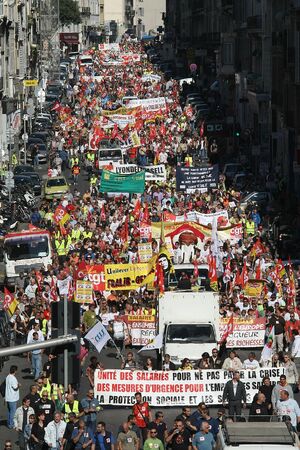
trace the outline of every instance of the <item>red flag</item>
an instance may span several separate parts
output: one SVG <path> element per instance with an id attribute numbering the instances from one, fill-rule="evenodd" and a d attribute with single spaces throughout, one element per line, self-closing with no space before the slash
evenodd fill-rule
<path id="1" fill-rule="evenodd" d="M 196 280 L 199 276 L 199 273 L 198 262 L 199 261 L 195 260 L 193 262 L 194 267 L 193 274 L 194 278 L 196 278 Z"/>
<path id="2" fill-rule="evenodd" d="M 14 300 L 14 294 L 9 291 L 5 286 L 4 289 L 4 297 L 3 308 L 6 310 L 8 310 L 9 306 L 11 305 Z"/>
<path id="3" fill-rule="evenodd" d="M 100 220 L 102 221 L 105 221 L 106 220 L 106 216 L 104 204 L 103 204 L 101 208 L 100 216 Z"/>
<path id="4" fill-rule="evenodd" d="M 232 314 L 226 326 L 226 329 L 220 341 L 220 345 L 221 344 L 226 340 L 227 340 L 228 336 L 232 334 L 233 332 L 233 316 Z"/>
<path id="5" fill-rule="evenodd" d="M 140 216 L 141 208 L 141 203 L 140 199 L 138 199 L 132 212 L 132 214 L 136 220 L 138 220 Z"/>
<path id="6" fill-rule="evenodd" d="M 144 122 L 142 119 L 137 119 L 136 121 L 135 128 L 138 132 L 139 131 L 143 128 Z"/>
<path id="7" fill-rule="evenodd" d="M 255 276 L 256 280 L 261 280 L 261 262 L 259 261 L 256 267 Z"/>
<path id="8" fill-rule="evenodd" d="M 156 130 L 155 126 L 151 126 L 150 129 L 150 131 L 149 136 L 151 140 L 155 140 L 156 138 Z"/>
<path id="9" fill-rule="evenodd" d="M 148 223 L 146 224 L 150 223 L 150 218 L 149 214 L 148 203 L 145 203 L 144 209 L 143 212 L 143 219 L 142 217 L 143 222 Z"/>
<path id="10" fill-rule="evenodd" d="M 121 230 L 120 235 L 121 238 L 124 243 L 126 243 L 128 240 L 129 232 L 128 225 L 129 219 L 127 214 L 124 224 L 124 225 Z"/>
<path id="11" fill-rule="evenodd" d="M 164 123 L 162 123 L 160 127 L 160 132 L 162 136 L 165 136 L 166 134 L 166 127 Z"/>
<path id="12" fill-rule="evenodd" d="M 116 139 L 116 138 L 118 135 L 118 126 L 119 125 L 115 124 L 114 125 L 111 136 L 112 139 Z"/>
<path id="13" fill-rule="evenodd" d="M 158 287 L 160 293 L 163 294 L 165 289 L 164 286 L 164 274 L 162 265 L 158 262 L 156 263 L 155 286 Z"/>
<path id="14" fill-rule="evenodd" d="M 248 273 L 248 269 L 246 265 L 246 261 L 244 261 L 244 263 L 241 275 L 241 279 L 242 283 L 241 286 L 243 289 L 247 283 L 249 279 Z"/>
<path id="15" fill-rule="evenodd" d="M 58 296 L 57 291 L 56 285 L 53 277 L 51 278 L 50 293 L 50 297 L 51 301 L 57 301 Z"/>
<path id="16" fill-rule="evenodd" d="M 239 286 L 243 285 L 242 284 L 242 273 L 239 269 L 236 274 L 235 281 L 234 280 L 234 285 Z"/>
<path id="17" fill-rule="evenodd" d="M 51 109 L 51 111 L 55 111 L 59 112 L 62 108 L 62 107 L 59 101 L 56 101 Z"/>
<path id="18" fill-rule="evenodd" d="M 38 271 L 35 271 L 35 274 L 38 286 L 38 291 L 40 292 L 42 291 L 42 287 L 41 284 L 43 280 L 42 274 Z"/>
<path id="19" fill-rule="evenodd" d="M 209 264 L 208 276 L 210 280 L 210 287 L 215 291 L 219 290 L 218 289 L 218 282 L 216 266 L 216 257 L 214 257 L 210 255 L 208 258 L 208 266 Z"/>
<path id="20" fill-rule="evenodd" d="M 74 296 L 75 290 L 73 282 L 73 280 L 71 281 L 69 281 L 68 292 L 68 300 L 71 301 L 73 300 Z"/>

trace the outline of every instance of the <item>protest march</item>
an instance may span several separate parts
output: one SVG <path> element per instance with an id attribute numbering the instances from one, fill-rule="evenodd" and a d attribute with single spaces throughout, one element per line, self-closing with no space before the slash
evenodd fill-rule
<path id="1" fill-rule="evenodd" d="M 66 387 L 63 378 L 63 350 L 28 351 L 28 362 L 32 383 L 20 407 L 17 366 L 12 365 L 6 379 L 7 427 L 18 431 L 24 450 L 113 448 L 97 440 L 100 435 L 107 436 L 101 418 L 102 408 L 129 406 L 133 411 L 127 422 L 128 409 L 117 435 L 118 443 L 129 432 L 137 443 L 134 449 L 143 448 L 143 443 L 162 420 L 159 412 L 152 417 L 151 408 L 177 407 L 184 408 L 175 423 L 184 426 L 189 443 L 203 422 L 219 427 L 226 416 L 231 420 L 240 420 L 243 408 L 249 407 L 252 416 L 287 416 L 288 407 L 282 407 L 299 391 L 300 339 L 300 311 L 298 297 L 300 270 L 292 261 L 282 261 L 268 240 L 266 211 L 254 205 L 242 205 L 241 192 L 235 190 L 222 172 L 222 159 L 203 131 L 203 123 L 195 123 L 195 111 L 183 100 L 189 89 L 174 78 L 167 79 L 147 58 L 147 45 L 126 36 L 118 43 L 100 45 L 81 52 L 69 67 L 61 98 L 50 107 L 54 116 L 47 182 L 65 176 L 69 186 L 67 191 L 42 196 L 38 208 L 33 212 L 27 232 L 30 240 L 38 234 L 41 243 L 36 266 L 27 260 L 18 271 L 14 281 L 5 285 L 3 307 L 7 314 L 15 345 L 30 344 L 57 338 L 62 327 L 60 307 L 66 302 L 71 331 L 79 334 L 78 354 L 70 356 L 71 378 Z M 168 432 L 165 425 L 161 443 L 175 450 L 191 449 L 190 444 L 174 444 L 174 429 Z M 20 251 L 25 234 L 10 232 L 4 238 L 5 249 L 13 261 L 12 241 L 17 240 Z M 78 444 L 76 422 L 88 436 L 86 447 Z M 208 407 L 219 407 L 219 420 L 210 416 Z M 60 431 L 59 445 L 51 440 L 55 425 Z M 110 367 L 106 367 L 102 360 L 107 353 L 113 353 Z M 35 423 L 26 436 L 24 423 L 28 424 L 31 416 Z M 84 380 L 88 385 L 88 395 L 79 389 Z M 90 57 L 92 64 L 85 64 L 83 56 Z M 297 428 L 291 411 L 293 431 Z M 72 440 L 74 447 L 63 447 Z"/>

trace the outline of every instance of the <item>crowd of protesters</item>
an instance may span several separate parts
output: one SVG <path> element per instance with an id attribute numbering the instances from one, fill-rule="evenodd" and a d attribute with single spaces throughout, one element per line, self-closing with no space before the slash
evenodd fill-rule
<path id="1" fill-rule="evenodd" d="M 265 416 L 275 411 L 281 416 L 291 416 L 291 425 L 295 431 L 297 419 L 300 415 L 292 397 L 298 388 L 298 378 L 300 313 L 296 301 L 300 271 L 276 258 L 264 235 L 265 215 L 255 208 L 244 209 L 240 202 L 240 193 L 230 188 L 224 176 L 220 176 L 218 189 L 188 194 L 176 191 L 175 169 L 178 165 L 190 167 L 214 157 L 216 149 L 203 134 L 202 128 L 197 128 L 193 109 L 182 104 L 180 84 L 174 80 L 164 81 L 162 74 L 149 63 L 140 43 L 125 39 L 120 45 L 121 52 L 140 55 L 138 59 L 118 65 L 108 63 L 118 57 L 114 51 L 90 50 L 94 63 L 93 67 L 80 65 L 80 57 L 70 68 L 63 101 L 55 104 L 56 117 L 52 142 L 50 177 L 71 170 L 75 187 L 73 191 L 58 199 L 42 201 L 33 225 L 49 229 L 52 235 L 54 255 L 52 264 L 19 277 L 15 286 L 18 305 L 10 320 L 16 344 L 38 342 L 51 337 L 51 304 L 65 295 L 72 299 L 78 265 L 139 263 L 138 244 L 145 241 L 140 232 L 141 223 L 162 222 L 169 216 L 180 216 L 192 211 L 207 214 L 226 210 L 229 226 L 242 224 L 243 234 L 238 242 L 223 241 L 214 255 L 217 259 L 217 273 L 221 317 L 253 318 L 266 317 L 267 333 L 274 328 L 273 350 L 270 359 L 264 360 L 252 352 L 245 361 L 241 361 L 236 352 L 226 350 L 226 342 L 209 353 L 201 354 L 195 366 L 185 357 L 179 370 L 225 369 L 233 372 L 233 388 L 229 384 L 224 390 L 223 401 L 229 404 L 229 417 L 241 416 L 242 403 L 246 402 L 245 393 L 238 374 L 238 370 L 262 367 L 284 367 L 286 375 L 280 378 L 281 390 L 276 391 L 266 376 L 251 408 L 253 415 Z M 8 427 L 19 431 L 19 448 L 34 450 L 109 449 L 132 450 L 170 447 L 175 450 L 212 448 L 225 413 L 224 407 L 219 409 L 217 418 L 212 418 L 206 405 L 202 402 L 192 415 L 190 407 L 185 407 L 169 432 L 159 410 L 153 418 L 150 409 L 137 392 L 133 412 L 121 426 L 115 437 L 104 422 L 98 422 L 101 408 L 93 392 L 95 370 L 104 366 L 93 356 L 84 372 L 91 386 L 83 397 L 70 385 L 68 392 L 51 382 L 51 367 L 54 356 L 48 354 L 46 363 L 42 351 L 32 351 L 28 362 L 35 381 L 19 407 L 19 386 L 16 366 L 12 366 L 6 381 L 5 396 L 8 408 Z M 127 148 L 124 162 L 141 166 L 163 164 L 167 173 L 166 181 L 147 182 L 144 194 L 110 196 L 99 192 L 100 178 L 97 174 L 97 152 L 90 150 L 91 135 L 101 147 L 101 141 L 127 142 L 133 130 L 138 132 L 140 145 Z M 94 292 L 94 304 L 82 306 L 82 333 L 86 332 L 100 319 L 114 337 L 118 315 L 156 315 L 158 299 L 154 292 L 142 288 L 137 291 Z M 167 108 L 149 117 L 137 116 L 133 125 L 107 127 L 102 111 L 116 111 L 124 106 L 123 97 L 165 97 Z M 217 244 L 211 237 L 193 251 L 187 263 L 208 265 Z M 161 369 L 151 357 L 144 363 L 135 360 L 133 353 L 129 351 L 122 361 L 120 368 L 150 370 Z M 70 215 L 70 220 L 62 226 L 54 221 L 54 212 L 60 203 Z M 77 189 L 79 173 L 88 173 L 90 186 L 84 193 Z M 246 295 L 248 279 L 256 279 L 260 287 L 256 296 Z M 184 259 L 181 248 L 175 244 L 173 264 L 181 264 Z M 176 370 L 167 354 L 162 364 L 163 370 Z M 152 240 L 152 255 L 158 254 L 159 244 Z M 143 78 L 143 74 L 159 75 L 158 79 Z M 11 443 L 7 442 L 4 447 L 9 450 Z"/>

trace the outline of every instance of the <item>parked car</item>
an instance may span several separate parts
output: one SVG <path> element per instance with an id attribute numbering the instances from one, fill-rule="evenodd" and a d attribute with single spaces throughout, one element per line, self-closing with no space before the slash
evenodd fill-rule
<path id="1" fill-rule="evenodd" d="M 48 151 L 46 145 L 42 143 L 38 143 L 40 144 L 32 144 L 27 146 L 26 151 L 26 161 L 30 163 L 32 163 L 32 150 L 34 146 L 38 146 L 38 158 L 39 164 L 43 164 L 47 162 L 48 158 Z M 20 151 L 20 160 L 24 162 L 25 156 L 24 149 L 23 147 Z"/>
<path id="2" fill-rule="evenodd" d="M 14 168 L 14 175 L 30 173 L 35 173 L 32 165 L 19 165 Z"/>
<path id="3" fill-rule="evenodd" d="M 28 185 L 33 191 L 35 195 L 41 195 L 42 190 L 42 186 L 41 179 L 39 175 L 39 174 L 32 172 L 25 172 L 27 173 L 15 175 L 14 178 L 15 185 L 21 184 L 24 185 Z"/>
<path id="4" fill-rule="evenodd" d="M 260 209 L 261 209 L 265 210 L 270 203 L 272 199 L 271 193 L 266 191 L 260 192 L 255 191 L 248 194 L 243 198 L 241 200 L 240 205 L 243 210 L 245 210 L 250 204 L 254 204 L 255 205 Z"/>

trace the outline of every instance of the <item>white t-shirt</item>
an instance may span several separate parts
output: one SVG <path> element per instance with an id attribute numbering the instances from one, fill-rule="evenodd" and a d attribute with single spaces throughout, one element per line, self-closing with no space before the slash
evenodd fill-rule
<path id="1" fill-rule="evenodd" d="M 255 360 L 251 361 L 248 359 L 246 359 L 243 364 L 243 368 L 249 370 L 254 370 L 260 367 L 258 361 L 254 359 Z"/>
<path id="2" fill-rule="evenodd" d="M 19 393 L 18 382 L 16 377 L 12 374 L 8 374 L 6 378 L 5 398 L 6 402 L 14 402 L 18 401 L 20 397 Z M 17 390 L 14 389 L 18 388 Z"/>

